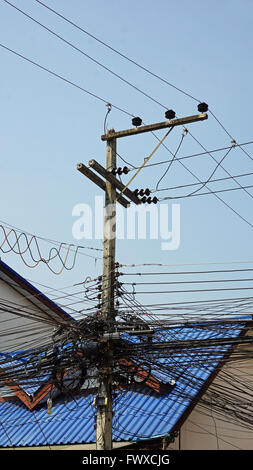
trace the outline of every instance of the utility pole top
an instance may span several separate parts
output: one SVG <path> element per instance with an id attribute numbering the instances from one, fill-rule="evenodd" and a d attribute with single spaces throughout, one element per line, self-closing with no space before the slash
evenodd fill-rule
<path id="1" fill-rule="evenodd" d="M 170 127 L 173 127 L 181 125 L 187 125 L 191 123 L 208 119 L 208 113 L 202 113 L 197 115 L 189 116 L 177 119 L 174 119 L 149 125 L 142 126 L 116 132 L 114 129 L 110 129 L 107 133 L 101 136 L 101 141 L 108 141 L 115 138 L 119 138 L 142 133 L 153 131 Z"/>

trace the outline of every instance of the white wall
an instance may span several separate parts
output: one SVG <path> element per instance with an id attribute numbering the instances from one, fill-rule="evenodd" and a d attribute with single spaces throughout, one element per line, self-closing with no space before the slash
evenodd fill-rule
<path id="1" fill-rule="evenodd" d="M 7 352 L 25 349 L 47 342 L 51 337 L 54 326 L 44 321 L 47 317 L 46 313 L 43 313 L 40 309 L 5 282 L 0 279 L 0 352 Z M 10 312 L 16 309 L 16 314 Z M 27 292 L 26 295 L 30 296 Z"/>
<path id="2" fill-rule="evenodd" d="M 178 437 L 175 439 L 175 443 L 170 445 L 169 448 L 185 450 L 253 450 L 253 358 L 253 349 L 250 345 L 236 349 L 246 354 L 244 358 L 239 359 L 237 354 L 233 356 L 235 360 L 228 363 L 223 367 L 213 382 L 200 401 L 191 413 L 182 426 Z M 219 410 L 215 409 L 219 402 Z M 213 405 L 210 406 L 210 399 Z M 205 402 L 209 403 L 207 407 Z"/>

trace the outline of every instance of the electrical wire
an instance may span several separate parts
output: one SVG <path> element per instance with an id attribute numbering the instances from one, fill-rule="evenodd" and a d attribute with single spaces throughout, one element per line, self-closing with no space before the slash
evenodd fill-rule
<path id="1" fill-rule="evenodd" d="M 153 72 L 147 68 L 142 66 L 135 61 L 136 60 L 131 59 L 121 52 L 110 46 L 104 41 L 101 40 L 86 30 L 67 18 L 55 10 L 39 0 L 34 0 L 38 3 L 53 13 L 79 30 L 95 40 L 109 49 L 138 67 L 151 75 L 156 78 L 157 78 L 165 83 L 170 86 L 198 102 L 200 102 L 200 101 L 184 91 L 167 81 L 167 80 L 163 79 Z"/>
<path id="2" fill-rule="evenodd" d="M 29 58 L 18 52 L 12 49 L 1 43 L 0 42 L 0 47 L 1 47 L 11 53 L 26 61 L 42 70 L 43 70 L 57 78 L 87 94 L 98 100 L 99 100 L 106 104 L 110 101 L 104 99 L 97 95 L 85 89 L 81 86 L 66 78 L 53 71 L 46 67 L 45 67 Z M 114 109 L 115 109 L 129 116 L 134 117 L 134 115 L 114 104 L 113 105 Z"/>
<path id="3" fill-rule="evenodd" d="M 226 152 L 222 158 L 219 163 L 218 162 L 215 168 L 208 178 L 206 182 L 203 183 L 201 187 L 190 193 L 186 196 L 191 196 L 195 194 L 201 190 L 201 189 L 205 187 L 207 183 L 211 180 L 214 174 L 217 170 L 220 165 L 221 167 L 221 163 L 223 162 L 230 152 L 232 150 L 233 146 L 231 146 L 227 152 Z M 241 187 L 241 189 L 245 189 L 245 187 Z"/>
<path id="4" fill-rule="evenodd" d="M 153 370 L 158 372 L 163 375 L 164 379 L 171 376 L 172 370 L 177 382 L 181 382 L 180 392 L 174 389 L 170 392 L 169 399 L 171 403 L 175 402 L 175 407 L 181 401 L 185 399 L 193 399 L 193 395 L 197 389 L 201 386 L 204 371 L 209 374 L 231 345 L 242 344 L 247 344 L 247 339 L 243 337 L 239 338 L 235 331 L 240 330 L 239 323 L 235 320 L 232 324 L 231 320 L 227 324 L 216 322 L 208 325 L 210 331 L 206 330 L 206 337 L 210 338 L 205 341 L 198 339 L 198 328 L 203 332 L 204 325 L 199 323 L 194 326 L 188 325 L 189 330 L 195 331 L 195 341 L 187 340 L 184 337 L 180 339 L 180 334 L 182 327 L 175 327 L 169 336 L 174 339 L 167 344 L 168 335 L 164 332 L 160 331 L 160 340 L 157 338 L 153 345 L 148 346 L 151 348 L 149 354 L 147 343 L 142 344 L 134 341 L 129 343 L 125 352 L 130 357 L 135 357 L 139 362 L 144 351 L 152 363 Z M 22 368 L 15 366 L 10 357 L 2 357 L 0 366 L 5 372 L 5 378 L 9 384 L 12 379 L 25 388 L 28 384 L 31 386 L 41 386 L 41 379 L 38 383 L 35 375 L 33 380 L 32 378 L 35 371 L 36 362 L 25 369 L 27 374 L 23 375 Z M 40 369 L 41 378 L 46 377 L 53 365 L 49 355 L 43 367 L 41 362 Z M 154 416 L 164 419 L 166 411 L 158 411 L 152 408 L 145 412 L 150 419 Z M 126 400 L 125 403 L 128 407 L 128 413 L 136 415 L 141 409 L 132 408 Z M 238 414 L 237 419 L 241 422 L 247 422 L 249 415 Z M 120 424 L 121 411 L 117 412 L 116 430 Z M 16 361 L 22 358 L 27 362 L 25 354 L 12 357 Z M 44 353 L 45 360 L 48 354 L 46 349 L 36 352 L 40 354 Z M 240 360 L 246 356 L 236 355 L 234 360 Z M 207 408 L 209 399 L 205 398 L 203 405 Z M 196 376 L 196 366 L 203 372 Z M 117 403 L 120 404 L 119 399 L 121 395 L 118 394 Z M 30 352 L 27 356 L 31 361 Z M 215 406 L 218 398 L 216 393 Z M 227 332 L 221 331 L 227 328 Z M 116 354 L 116 361 L 119 356 Z M 139 435 L 138 431 L 134 434 Z M 66 362 L 67 356 L 64 357 Z M 71 353 L 71 349 L 67 350 Z M 72 362 L 74 357 L 72 354 Z M 164 361 L 166 356 L 166 364 Z M 225 419 L 229 419 L 228 415 Z"/>
<path id="5" fill-rule="evenodd" d="M 66 264 L 70 254 L 70 251 L 73 251 L 74 244 L 68 244 L 64 242 L 55 242 L 59 244 L 59 250 L 55 247 L 50 249 L 48 257 L 46 258 L 42 255 L 38 239 L 52 243 L 52 241 L 44 238 L 33 235 L 29 235 L 25 232 L 18 233 L 16 229 L 12 228 L 7 232 L 6 228 L 2 225 L 0 225 L 0 229 L 2 233 L 3 240 L 0 245 L 0 250 L 4 253 L 14 252 L 15 254 L 19 255 L 26 266 L 30 268 L 35 268 L 41 263 L 45 264 L 54 274 L 58 275 L 62 273 L 64 269 L 68 270 L 72 270 L 75 265 L 78 252 L 84 247 L 76 245 L 74 251 L 74 255 L 72 265 L 68 266 Z M 59 260 L 62 267 L 57 271 L 49 265 L 55 259 Z M 24 256 L 27 252 L 34 263 L 27 262 Z M 66 249 L 66 254 L 62 258 L 61 252 Z M 86 256 L 97 259 L 100 258 L 85 254 Z M 24 241 L 24 247 L 22 250 L 22 241 Z M 100 250 L 94 248 L 94 250 Z"/>
<path id="6" fill-rule="evenodd" d="M 61 79 L 75 86 L 83 91 L 87 92 L 91 95 L 99 99 L 105 103 L 107 104 L 109 100 L 106 100 L 102 99 L 94 94 L 93 94 L 64 78 L 37 63 L 14 51 L 6 46 L 2 44 L 0 44 L 0 46 L 20 57 L 48 72 Z M 248 225 L 252 227 L 253 225 L 246 219 L 234 209 L 219 196 L 216 194 L 214 195 L 228 208 L 233 211 L 233 213 L 240 217 L 240 219 L 247 223 Z M 113 106 L 117 109 L 124 112 L 129 115 L 134 116 L 129 113 L 116 106 Z M 188 171 L 196 178 L 200 181 L 191 171 L 187 168 L 187 172 Z M 250 192 L 249 194 L 247 190 L 247 189 L 242 187 L 242 189 L 246 192 L 251 196 Z M 180 163 L 182 164 L 181 160 Z M 192 134 L 191 135 L 193 138 Z"/>
<path id="7" fill-rule="evenodd" d="M 165 106 L 158 102 L 141 90 L 132 84 L 116 74 L 111 70 L 106 67 L 105 66 L 89 56 L 78 48 L 64 39 L 48 28 L 43 25 L 32 17 L 24 12 L 20 9 L 6 0 L 4 0 L 6 3 L 13 7 L 20 12 L 50 32 L 57 36 L 57 37 L 73 47 L 77 50 L 82 53 L 93 61 L 112 73 L 122 80 L 124 81 L 129 85 L 134 87 L 135 89 L 154 101 L 163 107 L 166 108 Z M 250 226 L 252 226 L 252 224 L 250 223 L 242 216 L 236 211 L 232 209 L 235 214 L 237 215 Z M 231 206 L 223 201 L 216 193 L 216 197 L 224 203 L 227 207 L 231 209 Z M 232 138 L 223 125 L 221 126 L 232 139 L 234 143 L 236 143 L 235 139 Z M 247 188 L 242 187 L 242 189 L 246 192 L 252 197 L 252 195 L 245 189 Z M 215 117 L 213 113 L 212 114 L 220 125 L 221 125 L 220 121 Z M 248 153 L 244 151 L 245 154 L 251 158 L 249 154 Z M 45 4 L 41 3 L 41 5 L 46 6 Z M 56 13 L 55 11 L 51 9 L 52 12 Z M 66 20 L 67 19 L 62 16 L 62 18 Z M 198 140 L 194 138 L 196 141 Z M 200 100 L 195 100 L 198 101 Z M 193 138 L 192 134 L 191 135 Z"/>
<path id="8" fill-rule="evenodd" d="M 104 41 L 103 41 L 80 26 L 44 3 L 40 0 L 34 0 L 39 4 L 59 17 L 76 28 L 80 31 L 93 39 L 115 53 L 126 60 L 155 78 L 176 90 L 182 94 L 190 98 L 196 102 L 201 103 L 202 100 L 195 97 L 191 94 L 180 88 L 176 86 L 167 80 L 155 73 L 149 68 L 143 66 L 136 61 L 132 59 L 128 56 L 120 51 L 114 48 Z M 244 153 L 252 160 L 252 157 L 244 150 L 240 144 L 236 144 L 236 141 L 210 108 L 209 109 L 210 113 L 219 125 L 228 136 L 232 140 L 233 140 L 235 144 L 239 146 Z"/>
<path id="9" fill-rule="evenodd" d="M 221 198 L 218 194 L 214 193 L 214 196 L 224 205 L 236 215 L 244 222 L 252 228 L 253 224 L 252 224 L 229 204 Z M 180 160 L 177 160 L 186 171 L 189 172 L 201 185 L 201 179 L 191 170 Z M 161 144 L 169 151 L 170 151 L 167 146 L 163 143 Z M 248 189 L 244 189 L 245 192 L 252 197 L 252 195 L 246 190 Z M 206 149 L 195 139 L 201 146 L 206 152 Z M 230 173 L 225 170 L 228 175 L 232 177 L 232 175 L 230 175 Z M 159 140 L 157 136 L 153 134 L 155 138 Z M 239 186 L 241 186 L 239 182 L 236 181 Z M 210 193 L 212 191 L 207 187 Z M 188 133 L 191 135 L 193 134 Z M 223 166 L 222 169 L 224 169 Z"/>
<path id="10" fill-rule="evenodd" d="M 111 74 L 134 89 L 139 92 L 152 101 L 161 106 L 165 109 L 168 109 L 164 105 L 159 102 L 139 88 L 118 74 L 97 60 L 92 57 L 72 43 L 71 43 L 51 29 L 46 26 L 31 16 L 7 0 L 3 0 L 3 1 L 28 18 L 44 29 L 52 34 L 56 37 L 87 58 L 97 65 L 98 65 Z"/>
<path id="11" fill-rule="evenodd" d="M 36 237 L 36 238 L 46 242 L 60 245 L 64 244 L 66 245 L 70 245 L 68 242 L 62 242 L 55 240 L 47 238 L 43 236 L 36 235 L 25 230 L 17 227 L 8 223 L 4 221 L 0 220 L 0 223 L 3 227 L 13 229 L 17 232 L 20 232 L 32 237 Z M 79 245 L 72 243 L 71 244 L 72 245 L 77 247 L 80 248 L 90 250 L 102 252 L 103 250 L 99 248 L 96 248 L 88 246 Z"/>
<path id="12" fill-rule="evenodd" d="M 179 196 L 171 196 L 158 199 L 161 201 L 164 200 L 185 199 L 184 198 L 199 196 L 206 195 L 215 195 L 219 193 L 229 192 L 237 190 L 241 190 L 253 188 L 253 185 L 246 185 L 248 186 L 244 186 L 236 188 L 230 188 L 219 190 L 210 190 L 207 192 L 197 194 L 193 193 L 188 194 Z M 246 222 L 250 225 L 253 225 L 248 221 Z"/>
<path id="13" fill-rule="evenodd" d="M 206 370 L 213 363 L 214 357 L 217 361 L 217 349 L 216 344 L 222 344 L 217 341 L 207 341 L 206 344 L 207 349 L 203 350 L 203 342 L 195 342 L 195 345 L 177 340 L 169 342 L 169 347 L 165 339 L 164 331 L 161 337 L 162 340 L 148 349 L 147 344 L 136 343 L 129 343 L 125 351 L 129 356 L 137 358 L 140 361 L 143 355 L 143 352 L 148 353 L 150 361 L 152 361 L 153 369 L 165 372 L 166 368 L 161 364 L 161 360 L 169 357 L 172 361 L 168 375 L 175 369 L 175 365 L 179 364 L 179 357 L 182 361 L 182 365 L 185 373 L 188 368 L 188 375 L 184 379 L 189 388 L 189 383 L 196 387 L 199 382 L 199 378 L 194 375 L 194 372 L 189 370 L 189 366 L 194 367 L 201 364 Z M 124 295 L 123 299 L 131 308 L 133 313 L 138 309 L 138 319 L 140 320 L 142 316 L 147 314 L 143 305 L 137 303 L 135 299 L 136 291 L 129 293 L 122 290 Z M 227 349 L 231 344 L 235 345 L 241 343 L 247 344 L 247 342 L 240 339 L 231 338 L 229 335 L 220 347 L 220 352 L 218 355 L 222 356 Z M 8 379 L 17 379 L 18 383 L 26 382 L 27 379 L 18 368 L 9 367 L 9 374 Z M 161 320 L 152 314 L 149 324 L 152 325 L 162 324 Z M 184 397 L 190 397 L 187 387 L 182 391 L 180 395 L 175 398 L 175 401 Z M 214 328 L 214 333 L 219 335 L 224 327 L 224 322 L 222 326 L 217 324 Z M 44 372 L 50 371 L 53 363 L 49 361 L 45 366 Z M 241 360 L 243 356 L 245 358 L 251 357 L 248 352 L 243 355 L 238 355 L 237 360 Z M 194 357 L 190 356 L 193 348 L 195 348 Z M 249 415 L 240 419 L 249 420 Z M 116 358 L 120 356 L 121 352 L 117 352 Z M 238 322 L 233 326 L 238 329 Z M 93 292 L 94 287 L 91 287 L 90 292 Z M 252 302 L 252 298 L 248 298 L 248 301 Z M 232 299 L 231 302 L 235 302 L 238 300 Z M 245 299 L 240 299 L 240 303 L 243 300 L 245 303 Z M 95 338 L 94 333 L 90 337 Z M 178 336 L 174 333 L 174 339 Z M 73 359 L 75 356 L 71 350 Z M 177 373 L 182 375 L 181 370 Z M 92 365 L 96 366 L 96 361 Z M 231 323 L 229 331 L 231 331 Z M 193 328 L 197 328 L 196 324 Z M 240 189 L 245 189 L 245 186 Z M 124 309 L 121 310 L 124 314 Z M 185 358 L 182 354 L 185 353 Z M 209 177 L 208 183 L 211 177 Z"/>
<path id="14" fill-rule="evenodd" d="M 170 169 L 173 162 L 175 161 L 176 157 L 176 156 L 182 145 L 184 138 L 187 133 L 184 131 L 182 134 L 182 136 L 177 148 L 173 156 L 173 157 L 164 173 L 163 174 L 158 181 L 156 185 L 156 192 L 158 189 L 158 187 L 163 178 L 164 178 Z"/>
<path id="15" fill-rule="evenodd" d="M 225 146 L 227 147 L 222 147 L 215 149 L 205 151 L 188 155 L 180 157 L 176 157 L 176 160 L 180 161 L 181 160 L 193 158 L 205 155 L 210 155 L 210 154 L 230 149 L 231 146 Z M 145 166 L 145 168 L 154 167 L 152 166 L 157 166 L 169 163 L 173 160 L 171 158 L 170 160 L 166 160 L 158 162 L 151 163 Z M 233 144 L 233 148 L 235 148 L 238 146 L 242 147 L 244 146 L 253 144 L 253 141 L 243 143 L 239 144 Z M 132 165 L 128 162 L 125 163 L 129 164 L 130 166 Z M 238 177 L 235 174 L 234 178 Z M 131 168 L 130 171 L 134 171 Z"/>
<path id="16" fill-rule="evenodd" d="M 160 191 L 160 192 L 163 191 L 179 189 L 195 186 L 201 184 L 203 185 L 207 183 L 207 182 L 212 183 L 223 181 L 227 181 L 232 179 L 234 178 L 238 178 L 252 176 L 253 174 L 252 172 L 248 172 L 250 173 L 247 173 L 236 175 L 221 178 L 211 179 L 208 181 L 203 181 L 200 183 L 193 183 L 182 185 L 174 186 L 165 188 L 161 188 L 157 190 L 151 190 L 151 192 Z"/>
<path id="17" fill-rule="evenodd" d="M 224 170 L 227 175 L 232 177 L 232 176 L 221 164 L 224 158 L 225 157 L 226 157 L 228 153 L 227 152 L 219 163 L 211 153 L 210 155 L 212 159 L 216 162 L 217 166 L 216 168 L 218 168 L 218 166 Z M 190 131 L 188 131 L 191 136 L 201 147 L 206 153 L 207 151 L 207 150 L 199 141 L 196 137 L 194 137 Z M 250 193 L 245 189 L 244 190 L 252 199 L 253 195 Z M 234 178 L 235 183 L 240 187 L 241 187 L 240 183 L 235 179 Z M 233 148 L 234 148 L 234 140 L 232 140 L 231 150 Z M 229 148 L 228 152 L 230 151 L 230 149 Z M 211 178 L 213 174 L 214 173 L 212 173 Z"/>

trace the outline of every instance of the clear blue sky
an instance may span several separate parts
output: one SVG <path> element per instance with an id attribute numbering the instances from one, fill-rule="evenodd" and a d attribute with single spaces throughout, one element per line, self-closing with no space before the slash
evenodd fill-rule
<path id="1" fill-rule="evenodd" d="M 0 81 L 1 220 L 32 233 L 55 240 L 77 243 L 72 237 L 72 208 L 79 203 L 94 204 L 95 195 L 101 195 L 100 190 L 77 172 L 76 163 L 86 163 L 93 157 L 103 165 L 105 161 L 105 144 L 101 141 L 106 107 L 104 103 L 63 82 L 0 47 L 1 74 Z M 211 110 L 238 144 L 253 140 L 252 119 L 252 89 L 253 3 L 249 0 L 175 1 L 168 0 L 120 1 L 44 0 L 47 4 L 95 36 L 199 100 L 207 102 Z M 252 228 L 213 195 L 181 199 L 181 244 L 177 251 L 161 251 L 160 241 L 123 240 L 117 243 L 117 260 L 121 263 L 161 263 L 174 264 L 252 260 Z M 164 120 L 164 109 L 82 55 L 0 0 L 0 43 L 61 75 L 109 102 L 143 118 L 145 124 Z M 158 101 L 163 106 L 174 109 L 179 117 L 197 113 L 197 102 L 184 94 L 154 78 L 63 21 L 33 0 L 12 0 L 14 4 Z M 2 259 L 26 278 L 57 288 L 81 281 L 87 277 L 101 274 L 102 262 L 80 255 L 74 269 L 56 277 L 43 265 L 31 270 L 15 255 L 2 255 Z M 210 114 L 208 121 L 187 126 L 194 137 L 208 150 L 230 146 L 231 138 Z M 118 141 L 118 153 L 137 167 L 158 143 L 153 136 L 149 134 Z M 240 149 L 232 149 L 222 166 L 233 176 L 253 172 L 253 160 Z M 218 194 L 222 199 L 252 224 L 252 198 L 242 190 Z M 189 169 L 201 179 L 207 180 L 217 164 L 209 155 L 184 160 Z M 160 187 L 168 187 L 197 182 L 180 164 L 175 161 Z M 143 170 L 132 187 L 154 187 L 166 166 Z M 107 126 L 119 130 L 131 127 L 131 117 L 113 108 L 108 119 Z M 177 157 L 202 152 L 203 148 L 188 134 Z M 165 141 L 170 150 L 175 152 L 183 129 L 178 129 Z M 151 161 L 158 162 L 172 157 L 162 146 Z M 212 190 L 238 186 L 232 181 L 211 185 Z M 102 249 L 101 241 L 83 239 L 82 244 Z M 252 176 L 238 179 L 243 186 L 252 184 Z M 214 177 L 219 178 L 229 176 L 219 167 Z M 224 155 L 223 151 L 212 154 L 219 162 Z M 242 147 L 253 157 L 253 146 Z M 51 245 L 43 245 L 45 257 Z M 171 195 L 167 190 L 162 196 Z"/>

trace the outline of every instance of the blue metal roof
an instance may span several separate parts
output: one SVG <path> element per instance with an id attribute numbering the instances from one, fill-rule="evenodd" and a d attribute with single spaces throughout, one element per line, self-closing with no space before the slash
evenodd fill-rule
<path id="1" fill-rule="evenodd" d="M 94 426 L 96 409 L 92 404 L 94 396 L 89 395 L 67 400 L 59 399 L 54 403 L 52 415 L 48 415 L 45 404 L 32 411 L 28 410 L 19 400 L 15 400 L 0 402 L 0 447 L 28 446 L 59 445 L 89 443 L 95 442 L 95 431 Z M 186 404 L 173 403 L 168 397 L 160 396 L 150 390 L 146 395 L 136 391 L 128 391 L 118 393 L 113 422 L 113 441 L 133 441 L 139 438 L 148 438 L 160 435 L 166 435 L 180 416 Z"/>
<path id="2" fill-rule="evenodd" d="M 223 356 L 226 349 L 229 345 L 225 346 L 212 346 L 212 355 L 208 363 L 196 362 L 186 367 L 185 362 L 190 355 L 191 362 L 194 357 L 198 358 L 198 353 L 193 351 L 187 354 L 185 350 L 176 354 L 176 359 L 171 356 L 162 360 L 173 367 L 173 373 L 176 378 L 176 386 L 170 391 L 161 396 L 149 388 L 117 391 L 114 402 L 113 441 L 132 441 L 167 435 L 173 428 L 212 373 Z M 65 399 L 61 396 L 54 397 L 52 414 L 48 416 L 46 404 L 40 403 L 35 409 L 31 411 L 17 399 L 13 400 L 0 402 L 0 447 L 21 446 L 34 446 L 90 443 L 95 442 L 95 431 L 94 426 L 96 410 L 93 404 L 94 394 L 87 394 Z M 167 341 L 192 339 L 225 338 L 232 338 L 237 337 L 245 326 L 245 322 L 231 324 L 225 324 L 217 329 L 207 328 L 203 324 L 174 328 L 172 333 L 166 332 Z M 163 380 L 163 374 L 160 370 L 151 373 Z"/>

